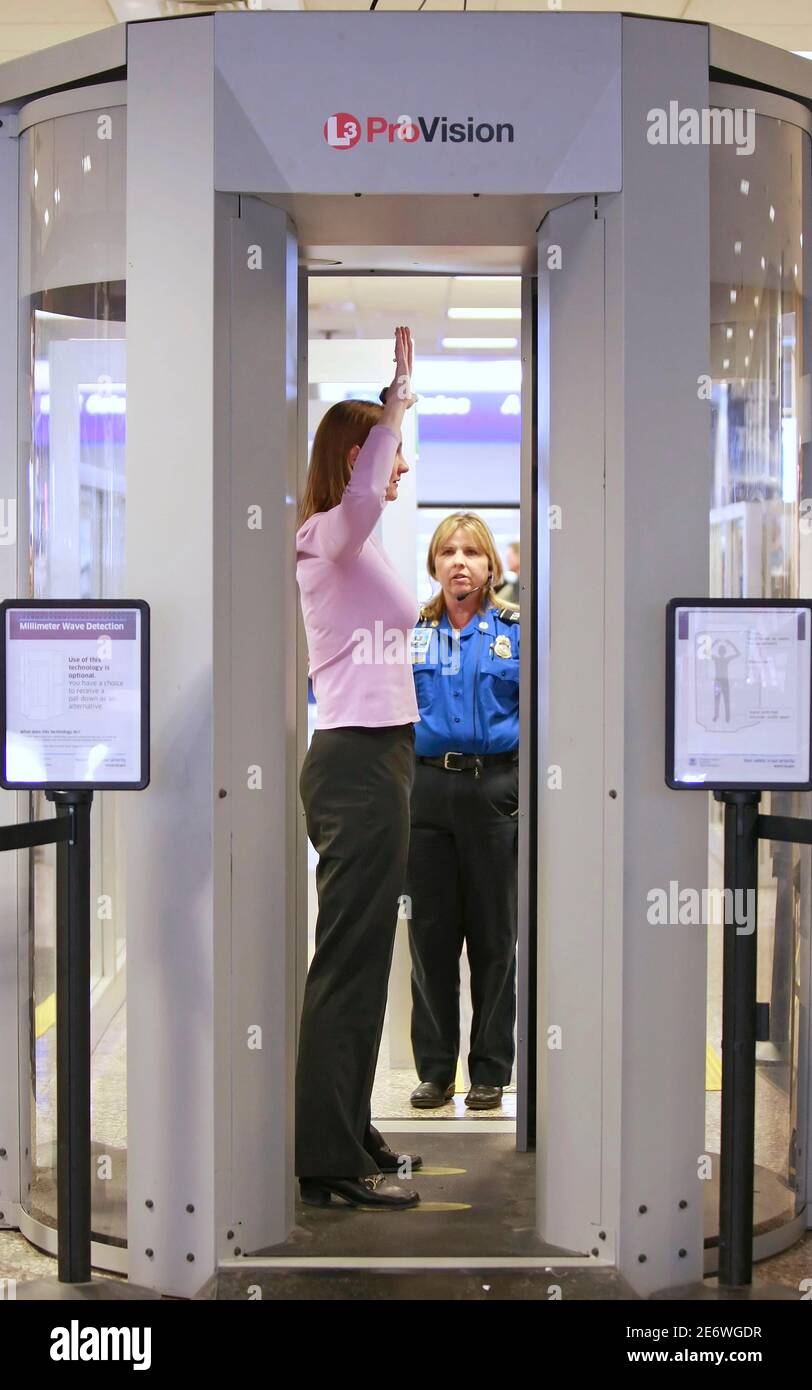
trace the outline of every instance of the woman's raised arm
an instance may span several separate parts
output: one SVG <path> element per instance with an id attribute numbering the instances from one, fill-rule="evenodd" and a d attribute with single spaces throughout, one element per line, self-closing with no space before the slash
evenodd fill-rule
<path id="1" fill-rule="evenodd" d="M 349 481 L 338 504 L 318 518 L 318 547 L 326 559 L 337 561 L 358 553 L 376 525 L 385 504 L 385 493 L 394 465 L 403 416 L 418 398 L 411 393 L 411 375 L 413 364 L 413 346 L 409 329 L 398 327 L 395 334 L 395 373 L 380 420 L 370 431 L 356 458 Z"/>
<path id="2" fill-rule="evenodd" d="M 398 435 L 391 430 L 377 423 L 370 431 L 357 456 L 350 479 L 338 504 L 317 518 L 317 546 L 327 560 L 336 561 L 358 553 L 376 525 L 384 506 L 386 489 L 393 469 L 395 456 L 398 446 Z"/>

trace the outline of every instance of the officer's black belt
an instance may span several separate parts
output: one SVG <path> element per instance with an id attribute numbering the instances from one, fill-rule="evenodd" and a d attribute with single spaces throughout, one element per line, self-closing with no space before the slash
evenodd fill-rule
<path id="1" fill-rule="evenodd" d="M 502 763 L 518 762 L 519 754 L 518 748 L 504 753 L 485 755 L 472 755 L 451 751 L 437 757 L 417 756 L 416 761 L 448 770 L 459 771 L 478 769 Z"/>

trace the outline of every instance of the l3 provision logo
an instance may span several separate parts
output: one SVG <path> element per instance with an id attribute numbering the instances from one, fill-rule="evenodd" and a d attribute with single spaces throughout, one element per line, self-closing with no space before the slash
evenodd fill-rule
<path id="1" fill-rule="evenodd" d="M 370 144 L 383 137 L 386 143 L 392 145 L 396 142 L 407 144 L 426 143 L 467 143 L 514 142 L 514 129 L 512 124 L 505 122 L 494 124 L 487 122 L 475 123 L 475 117 L 469 116 L 466 121 L 450 122 L 447 116 L 435 116 L 429 119 L 404 115 L 391 122 L 383 116 L 369 116 L 364 120 L 344 111 L 329 116 L 324 124 L 323 131 L 326 142 L 335 149 L 351 149 L 363 139 Z"/>

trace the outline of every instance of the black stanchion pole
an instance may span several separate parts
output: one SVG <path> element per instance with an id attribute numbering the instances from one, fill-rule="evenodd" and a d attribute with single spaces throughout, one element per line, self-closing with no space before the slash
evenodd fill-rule
<path id="1" fill-rule="evenodd" d="M 91 1280 L 90 1022 L 90 819 L 93 794 L 90 790 L 49 791 L 45 795 L 55 803 L 57 816 L 71 819 L 71 838 L 57 846 L 56 1036 L 57 1040 L 57 1171 L 58 1275 L 60 1282 L 83 1283 Z"/>
<path id="2" fill-rule="evenodd" d="M 752 1271 L 755 1117 L 757 958 L 758 818 L 759 791 L 715 792 L 716 799 L 725 802 L 724 886 L 727 903 L 724 928 L 722 1032 L 722 1074 L 720 1183 L 719 1286 L 731 1288 L 751 1284 Z"/>

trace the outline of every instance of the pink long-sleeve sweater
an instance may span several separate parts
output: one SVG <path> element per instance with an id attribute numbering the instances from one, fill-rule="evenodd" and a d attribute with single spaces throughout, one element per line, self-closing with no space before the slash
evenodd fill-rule
<path id="1" fill-rule="evenodd" d="M 393 469 L 398 437 L 384 425 L 373 426 L 358 454 L 349 481 L 338 506 L 312 515 L 296 533 L 297 577 L 308 646 L 310 670 L 317 707 L 317 730 L 348 726 L 378 727 L 419 721 L 410 653 L 410 632 L 419 618 L 419 603 L 402 581 L 382 546 L 371 533 L 385 506 L 385 492 Z"/>

